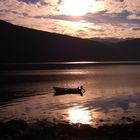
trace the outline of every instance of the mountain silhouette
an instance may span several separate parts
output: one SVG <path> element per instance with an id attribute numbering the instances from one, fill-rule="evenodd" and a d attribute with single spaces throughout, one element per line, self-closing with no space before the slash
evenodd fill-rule
<path id="1" fill-rule="evenodd" d="M 140 39 L 129 40 L 121 42 L 116 43 L 112 44 L 99 42 L 88 39 L 84 39 L 53 33 L 31 29 L 14 25 L 4 21 L 0 20 L 0 38 L 1 36 L 0 43 L 0 61 L 1 63 L 8 62 L 38 62 L 61 61 L 119 61 L 128 60 L 126 61 L 135 60 L 140 60 Z"/>

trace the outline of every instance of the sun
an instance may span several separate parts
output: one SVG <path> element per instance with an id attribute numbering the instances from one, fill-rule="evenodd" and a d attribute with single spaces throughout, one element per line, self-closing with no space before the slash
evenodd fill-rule
<path id="1" fill-rule="evenodd" d="M 89 12 L 91 3 L 92 0 L 64 0 L 62 5 L 60 6 L 60 10 L 63 14 L 67 15 L 76 16 L 80 16 L 84 15 Z"/>

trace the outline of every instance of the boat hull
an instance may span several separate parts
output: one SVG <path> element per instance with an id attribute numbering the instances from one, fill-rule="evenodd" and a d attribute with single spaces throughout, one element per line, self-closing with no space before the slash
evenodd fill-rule
<path id="1" fill-rule="evenodd" d="M 68 94 L 81 94 L 79 95 L 83 96 L 83 93 L 81 89 L 75 88 L 64 88 L 54 87 L 55 92 L 54 95 L 54 96 Z"/>

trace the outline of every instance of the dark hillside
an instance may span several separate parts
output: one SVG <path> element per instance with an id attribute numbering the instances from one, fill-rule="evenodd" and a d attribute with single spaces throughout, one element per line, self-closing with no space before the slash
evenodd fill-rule
<path id="1" fill-rule="evenodd" d="M 1 35 L 0 44 L 0 62 L 25 62 L 58 61 L 104 61 L 109 60 L 107 61 L 120 60 L 140 60 L 139 49 L 140 44 L 140 40 L 139 39 L 131 41 L 122 42 L 114 45 L 114 46 L 107 45 L 99 42 L 86 39 L 82 39 L 68 36 L 36 30 L 31 29 L 14 25 L 11 24 L 4 21 L 0 21 L 0 37 Z"/>

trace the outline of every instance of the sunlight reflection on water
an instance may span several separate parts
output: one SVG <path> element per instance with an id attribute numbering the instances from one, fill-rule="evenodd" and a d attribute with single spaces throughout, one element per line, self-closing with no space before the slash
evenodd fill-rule
<path id="1" fill-rule="evenodd" d="M 70 123 L 75 123 L 88 124 L 92 124 L 91 120 L 92 120 L 90 111 L 88 109 L 84 108 L 80 107 L 82 106 L 78 106 L 76 107 L 70 108 L 68 112 L 69 118 Z"/>

